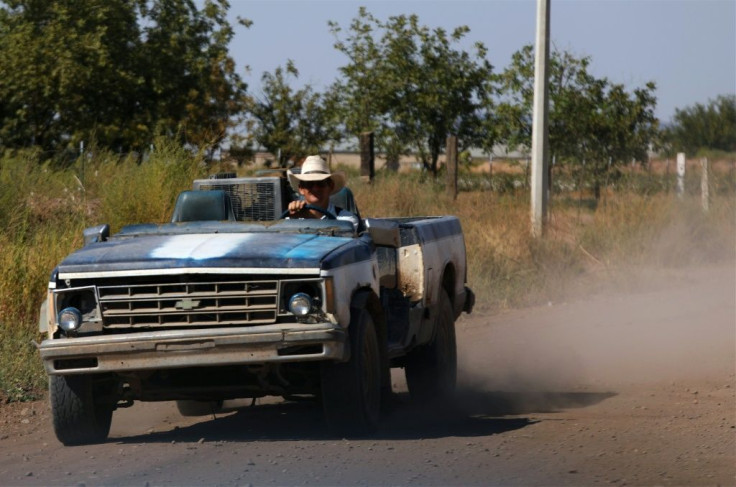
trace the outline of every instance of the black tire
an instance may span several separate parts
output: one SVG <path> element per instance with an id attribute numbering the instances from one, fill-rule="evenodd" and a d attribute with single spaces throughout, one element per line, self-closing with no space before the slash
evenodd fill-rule
<path id="1" fill-rule="evenodd" d="M 450 300 L 444 288 L 440 293 L 437 311 L 437 320 L 435 334 L 431 342 L 412 351 L 407 357 L 405 372 L 408 387 L 412 399 L 418 400 L 428 404 L 443 404 L 452 398 L 455 392 L 457 380 L 457 359 L 456 340 L 453 311 Z"/>
<path id="2" fill-rule="evenodd" d="M 365 308 L 351 307 L 351 320 L 348 330 L 351 355 L 348 362 L 340 363 L 326 362 L 322 364 L 321 373 L 322 396 L 323 408 L 329 429 L 333 434 L 344 437 L 368 435 L 376 430 L 379 422 L 381 401 L 381 358 L 378 337 L 372 316 Z"/>
<path id="3" fill-rule="evenodd" d="M 221 411 L 223 404 L 223 400 L 215 401 L 183 400 L 177 400 L 176 402 L 177 408 L 180 414 L 185 417 L 192 417 L 212 415 Z"/>
<path id="4" fill-rule="evenodd" d="M 51 375 L 49 383 L 51 408 L 54 431 L 59 441 L 66 445 L 77 445 L 103 442 L 107 437 L 110 429 L 113 409 L 110 405 L 98 404 L 95 400 L 95 390 L 92 376 L 86 375 L 73 375 L 65 376 Z"/>

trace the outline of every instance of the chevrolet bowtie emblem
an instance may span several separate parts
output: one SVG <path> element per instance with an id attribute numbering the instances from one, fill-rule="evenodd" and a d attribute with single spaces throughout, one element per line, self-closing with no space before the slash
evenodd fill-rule
<path id="1" fill-rule="evenodd" d="M 182 300 L 175 303 L 175 308 L 183 310 L 191 310 L 197 308 L 200 304 L 200 300 L 194 300 L 187 298 Z"/>

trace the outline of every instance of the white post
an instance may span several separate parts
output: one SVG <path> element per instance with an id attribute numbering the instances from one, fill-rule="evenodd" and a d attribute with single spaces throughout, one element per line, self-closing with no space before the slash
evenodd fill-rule
<path id="1" fill-rule="evenodd" d="M 489 184 L 491 185 L 491 189 L 492 191 L 492 186 L 493 166 L 493 160 L 494 156 L 493 153 L 490 153 L 489 158 Z"/>
<path id="2" fill-rule="evenodd" d="M 542 237 L 547 216 L 548 178 L 548 78 L 547 68 L 549 63 L 550 0 L 537 0 L 537 11 L 535 57 L 535 67 L 533 109 L 532 136 L 531 148 L 532 152 L 531 183 L 531 232 L 533 237 Z"/>
<path id="3" fill-rule="evenodd" d="M 685 176 L 686 161 L 686 157 L 685 153 L 677 153 L 677 161 L 676 165 L 677 177 L 677 194 L 680 198 L 684 197 L 685 188 L 685 184 L 684 180 Z"/>
<path id="4" fill-rule="evenodd" d="M 701 175 L 701 195 L 703 211 L 708 213 L 709 209 L 709 162 L 707 158 L 702 158 L 701 161 L 702 170 Z"/>

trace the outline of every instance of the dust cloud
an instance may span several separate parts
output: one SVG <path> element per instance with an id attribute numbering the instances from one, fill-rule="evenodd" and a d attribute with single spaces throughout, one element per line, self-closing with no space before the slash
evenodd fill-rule
<path id="1" fill-rule="evenodd" d="M 460 393 L 473 395 L 481 392 L 568 393 L 586 391 L 614 391 L 622 384 L 674 383 L 705 379 L 733 381 L 736 360 L 736 268 L 732 261 L 724 264 L 693 268 L 647 270 L 623 279 L 623 289 L 613 289 L 588 297 L 557 304 L 493 315 L 474 314 L 460 319 L 457 324 Z"/>

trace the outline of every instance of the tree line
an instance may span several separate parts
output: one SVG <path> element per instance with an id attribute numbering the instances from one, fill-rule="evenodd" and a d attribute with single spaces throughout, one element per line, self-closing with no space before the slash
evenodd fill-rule
<path id="1" fill-rule="evenodd" d="M 278 155 L 280 165 L 326 148 L 353 143 L 362 132 L 373 131 L 377 149 L 395 168 L 401 155 L 413 154 L 434 174 L 448 134 L 457 135 L 462 150 L 472 147 L 491 151 L 494 146 L 530 147 L 533 70 L 533 46 L 523 46 L 502 71 L 488 61 L 488 48 L 478 41 L 467 50 L 460 47 L 470 32 L 468 27 L 432 28 L 422 25 L 416 14 L 377 19 L 363 6 L 347 27 L 331 21 L 326 26 L 334 36 L 334 48 L 347 58 L 336 80 L 321 92 L 298 82 L 299 71 L 290 59 L 272 72 L 263 73 L 259 93 L 252 92 L 238 73 L 227 48 L 235 32 L 226 17 L 229 6 L 227 0 L 206 0 L 198 5 L 192 0 L 1 0 L 0 9 L 0 151 L 32 148 L 52 157 L 76 152 L 83 141 L 121 152 L 145 151 L 159 135 L 200 150 L 228 145 L 231 151 L 248 153 L 258 147 Z M 656 86 L 651 82 L 633 89 L 590 73 L 591 58 L 553 49 L 550 62 L 550 149 L 557 163 L 586 166 L 597 182 L 615 166 L 635 160 L 645 161 L 648 150 L 686 151 L 692 154 L 704 148 L 736 152 L 736 95 L 723 95 L 707 104 L 677 110 L 671 126 L 662 128 L 655 116 Z M 247 29 L 251 21 L 239 18 L 239 24 Z"/>

